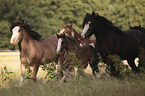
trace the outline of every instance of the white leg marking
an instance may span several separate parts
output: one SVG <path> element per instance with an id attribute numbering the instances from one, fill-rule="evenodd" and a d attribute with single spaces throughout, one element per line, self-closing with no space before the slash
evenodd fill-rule
<path id="1" fill-rule="evenodd" d="M 24 85 L 25 78 L 22 76 L 21 75 L 19 84 L 15 84 L 15 86 L 20 87 Z"/>
<path id="2" fill-rule="evenodd" d="M 88 45 L 92 45 L 95 49 L 95 44 L 94 43 L 92 43 Z"/>
<path id="3" fill-rule="evenodd" d="M 63 76 L 63 77 L 60 81 L 61 84 L 64 80 L 66 76 Z"/>

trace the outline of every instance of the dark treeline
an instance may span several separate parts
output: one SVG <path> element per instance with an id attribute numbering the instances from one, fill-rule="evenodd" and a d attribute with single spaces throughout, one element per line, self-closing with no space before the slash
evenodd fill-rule
<path id="1" fill-rule="evenodd" d="M 39 32 L 43 37 L 44 38 L 54 35 L 59 32 L 60 29 L 62 24 L 71 23 L 73 23 L 74 28 L 79 31 L 81 31 L 81 24 L 86 12 L 90 13 L 93 11 L 97 12 L 101 15 L 112 21 L 115 25 L 119 27 L 123 30 L 128 30 L 130 25 L 133 26 L 142 25 L 144 28 L 145 24 L 144 25 L 145 17 L 145 0 L 0 0 L 0 50 L 4 50 L 8 49 L 13 50 L 17 49 L 17 47 L 12 45 L 11 46 L 9 42 L 11 35 L 11 33 L 9 28 L 12 21 L 17 20 L 23 20 L 27 23 L 33 26 L 35 30 Z"/>

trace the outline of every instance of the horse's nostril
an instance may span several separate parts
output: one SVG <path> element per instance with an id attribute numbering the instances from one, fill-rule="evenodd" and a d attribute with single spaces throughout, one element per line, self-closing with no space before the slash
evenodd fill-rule
<path id="1" fill-rule="evenodd" d="M 62 52 L 58 51 L 57 50 L 57 54 L 60 54 Z"/>
<path id="2" fill-rule="evenodd" d="M 16 44 L 12 41 L 10 41 L 10 43 L 15 45 Z"/>

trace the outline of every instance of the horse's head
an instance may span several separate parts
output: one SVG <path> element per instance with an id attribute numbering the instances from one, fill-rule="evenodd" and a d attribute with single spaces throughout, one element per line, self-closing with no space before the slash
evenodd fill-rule
<path id="1" fill-rule="evenodd" d="M 57 48 L 56 52 L 59 54 L 60 54 L 66 45 L 65 38 L 66 37 L 65 34 L 59 34 L 61 35 L 56 34 L 58 41 Z"/>
<path id="2" fill-rule="evenodd" d="M 21 33 L 22 29 L 23 25 L 24 25 L 24 21 L 16 21 L 18 22 L 13 22 L 10 29 L 12 33 L 12 36 L 10 40 L 10 43 L 15 45 L 16 44 L 22 40 L 22 31 Z"/>
<path id="3" fill-rule="evenodd" d="M 105 33 L 104 30 L 105 32 L 106 28 L 110 30 L 121 31 L 116 27 L 115 27 L 111 21 L 106 19 L 105 17 L 101 16 L 97 13 L 96 14 L 93 10 L 92 14 L 89 14 L 87 13 L 83 21 L 82 26 L 83 30 L 81 36 L 84 38 L 89 37 L 94 33 L 96 37 L 100 34 Z"/>
<path id="4" fill-rule="evenodd" d="M 30 37 L 26 36 L 28 39 L 29 37 L 34 39 L 37 40 L 41 40 L 41 38 L 42 36 L 37 32 L 33 30 L 33 26 L 32 28 L 29 24 L 24 23 L 24 21 L 17 21 L 13 22 L 10 28 L 11 32 L 12 32 L 12 36 L 10 40 L 10 43 L 15 45 L 16 44 L 19 42 L 21 42 L 25 34 L 28 34 L 29 36 Z"/>
<path id="5" fill-rule="evenodd" d="M 137 26 L 132 26 L 134 27 L 130 26 L 131 31 L 132 30 L 138 30 L 143 32 L 144 34 L 145 32 L 145 28 L 141 27 L 141 25 Z"/>
<path id="6" fill-rule="evenodd" d="M 139 26 L 132 26 L 134 27 L 130 26 L 130 29 L 136 30 L 140 30 L 142 28 L 140 24 Z"/>
<path id="7" fill-rule="evenodd" d="M 86 13 L 86 15 L 83 21 L 82 26 L 83 30 L 81 34 L 81 35 L 83 38 L 90 37 L 93 33 L 94 25 L 96 18 L 96 16 L 99 14 L 96 14 L 93 10 L 92 14 Z"/>
<path id="8" fill-rule="evenodd" d="M 62 25 L 60 32 L 60 34 L 65 34 L 66 36 L 73 37 L 73 33 L 72 30 L 73 32 L 72 28 L 72 24 L 65 24 L 67 25 Z"/>

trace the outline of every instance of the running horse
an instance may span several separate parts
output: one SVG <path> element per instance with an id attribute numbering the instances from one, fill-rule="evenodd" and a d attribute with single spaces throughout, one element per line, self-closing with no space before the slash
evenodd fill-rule
<path id="1" fill-rule="evenodd" d="M 66 33 L 65 34 L 65 35 L 71 37 L 75 39 L 77 43 L 81 46 L 86 45 L 92 45 L 94 48 L 95 44 L 94 46 L 96 40 L 92 40 L 88 38 L 85 39 L 81 37 L 81 34 L 76 31 L 72 26 L 72 24 L 65 24 L 67 25 L 62 25 L 60 32 L 60 34 Z"/>
<path id="2" fill-rule="evenodd" d="M 64 50 L 67 50 L 65 51 L 70 52 L 76 55 L 77 59 L 80 61 L 82 69 L 86 69 L 86 68 L 88 65 L 89 63 L 92 70 L 92 73 L 95 77 L 95 73 L 98 72 L 99 72 L 96 61 L 95 57 L 96 58 L 95 50 L 93 46 L 92 45 L 88 45 L 80 46 L 78 44 L 73 38 L 66 36 L 64 35 L 66 34 L 59 34 L 61 35 L 57 35 L 58 40 L 57 51 L 56 49 L 57 53 L 61 53 L 63 49 Z M 80 75 L 80 73 L 77 74 Z"/>
<path id="3" fill-rule="evenodd" d="M 115 66 L 114 66 L 112 61 L 107 57 L 110 55 L 115 55 L 113 54 L 120 56 L 121 59 L 123 60 L 127 60 L 130 66 L 134 72 L 140 72 L 139 67 L 136 66 L 134 61 L 136 57 L 140 56 L 139 55 L 139 47 L 145 47 L 145 34 L 138 30 L 133 30 L 123 31 L 118 28 L 119 27 L 114 26 L 112 22 L 108 20 L 104 17 L 99 15 L 98 13 L 92 12 L 92 14 L 86 13 L 86 15 L 83 21 L 82 26 L 83 30 L 81 34 L 83 38 L 89 37 L 93 34 L 94 34 L 96 38 L 96 43 L 97 41 L 95 48 L 97 53 L 101 53 L 100 54 L 103 60 L 107 65 L 111 66 L 111 74 L 114 76 L 119 76 L 119 71 L 116 70 Z"/>
<path id="4" fill-rule="evenodd" d="M 22 86 L 24 84 L 25 76 L 25 70 L 26 64 L 27 64 L 33 67 L 33 77 L 32 77 L 34 82 L 36 82 L 37 78 L 36 77 L 38 71 L 39 65 L 47 64 L 52 61 L 57 61 L 58 59 L 58 64 L 62 63 L 63 62 L 62 57 L 64 56 L 60 56 L 56 51 L 57 44 L 57 40 L 56 36 L 53 36 L 48 38 L 44 40 L 42 40 L 41 35 L 35 31 L 33 30 L 31 26 L 27 24 L 22 21 L 17 21 L 13 22 L 10 28 L 10 29 L 12 32 L 12 36 L 10 40 L 10 43 L 16 45 L 14 44 L 18 44 L 20 52 L 21 70 L 21 74 L 20 81 L 18 85 L 18 86 Z"/>

